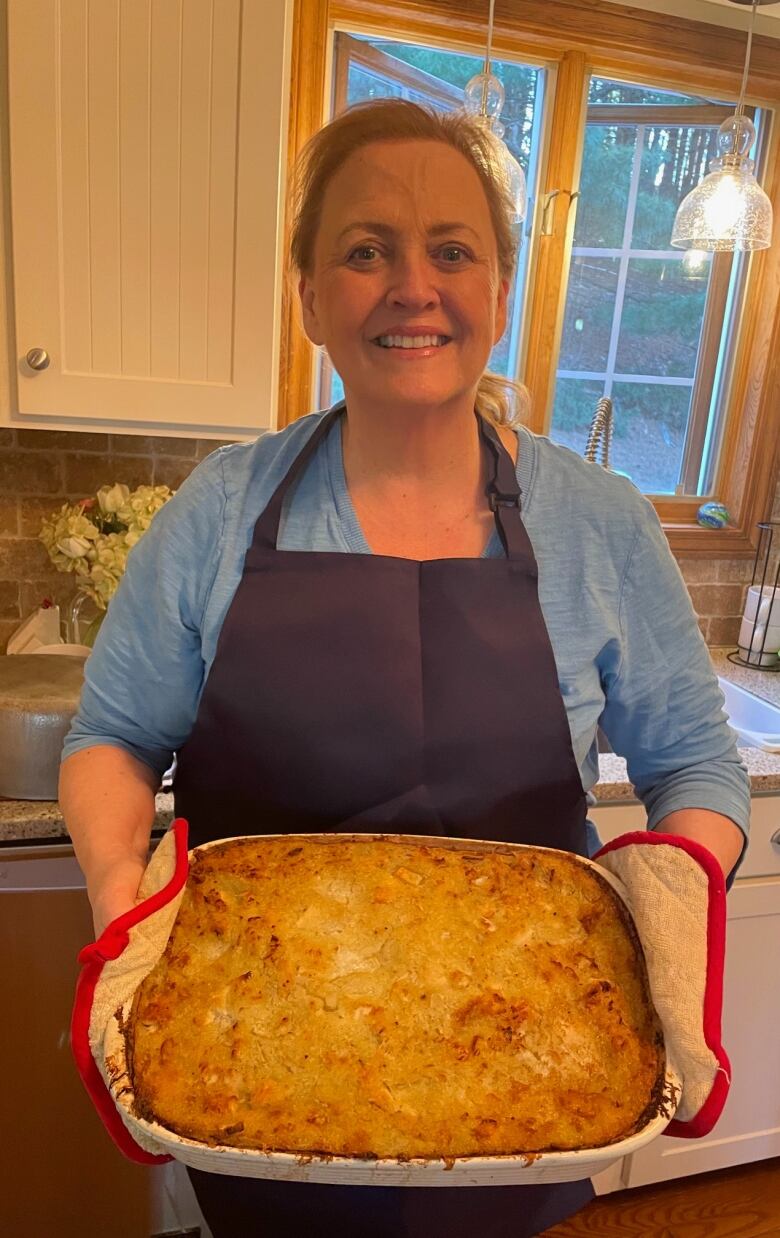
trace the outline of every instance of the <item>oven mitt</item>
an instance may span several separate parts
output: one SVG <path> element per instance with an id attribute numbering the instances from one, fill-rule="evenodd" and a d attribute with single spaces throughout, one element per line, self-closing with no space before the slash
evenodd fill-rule
<path id="1" fill-rule="evenodd" d="M 653 1001 L 661 1022 L 670 1054 L 684 1082 L 676 1116 L 663 1133 L 678 1137 L 702 1137 L 710 1132 L 722 1113 L 731 1081 L 731 1065 L 721 1042 L 721 1029 L 726 911 L 725 879 L 717 859 L 702 845 L 680 837 L 641 830 L 621 836 L 598 851 L 592 859 L 618 878 L 626 888 L 629 907 L 644 951 Z"/>
<path id="2" fill-rule="evenodd" d="M 117 1076 L 104 1052 L 104 1035 L 113 1017 L 157 963 L 165 948 L 182 898 L 189 869 L 186 820 L 177 819 L 158 845 L 139 885 L 139 900 L 135 907 L 110 923 L 96 942 L 87 945 L 79 954 L 80 971 L 71 1023 L 71 1045 L 79 1074 L 111 1138 L 129 1159 L 145 1164 L 159 1164 L 172 1159 L 155 1139 L 136 1126 L 123 1107 L 118 1107 L 108 1086 L 120 1093 L 128 1083 Z"/>

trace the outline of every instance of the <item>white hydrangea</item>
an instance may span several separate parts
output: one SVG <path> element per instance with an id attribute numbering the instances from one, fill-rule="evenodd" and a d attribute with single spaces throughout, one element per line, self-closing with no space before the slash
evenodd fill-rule
<path id="1" fill-rule="evenodd" d="M 126 568 L 128 554 L 148 528 L 155 515 L 174 494 L 167 486 L 140 486 L 133 492 L 124 484 L 116 483 L 112 486 L 102 486 L 94 499 L 85 499 L 76 504 L 63 504 L 59 511 L 43 521 L 39 537 L 58 571 L 74 573 L 81 578 L 81 588 L 91 596 L 99 608 L 104 611 L 115 592 Z"/>

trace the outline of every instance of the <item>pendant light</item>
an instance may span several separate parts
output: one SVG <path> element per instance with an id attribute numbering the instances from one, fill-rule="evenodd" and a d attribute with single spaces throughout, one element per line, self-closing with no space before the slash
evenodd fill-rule
<path id="1" fill-rule="evenodd" d="M 495 0 L 490 0 L 487 41 L 484 69 L 469 80 L 464 89 L 464 107 L 483 128 L 489 140 L 491 168 L 503 184 L 514 203 L 516 222 L 519 229 L 527 213 L 527 190 L 525 177 L 522 167 L 503 141 L 505 129 L 499 118 L 505 99 L 503 84 L 491 71 L 491 56 Z"/>
<path id="2" fill-rule="evenodd" d="M 735 113 L 721 125 L 718 138 L 719 156 L 710 162 L 708 175 L 687 195 L 678 208 L 670 244 L 678 248 L 706 251 L 748 251 L 767 248 L 771 245 L 773 216 L 770 200 L 753 175 L 754 163 L 748 156 L 755 139 L 755 126 L 744 113 L 744 102 L 747 84 L 756 7 L 778 0 L 730 0 L 741 5 L 751 4 L 751 15 L 739 101 Z"/>

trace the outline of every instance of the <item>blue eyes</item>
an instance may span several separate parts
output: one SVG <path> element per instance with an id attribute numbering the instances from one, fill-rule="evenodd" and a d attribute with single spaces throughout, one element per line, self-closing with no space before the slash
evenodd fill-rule
<path id="1" fill-rule="evenodd" d="M 462 261 L 468 260 L 470 255 L 466 249 L 459 245 L 446 245 L 435 252 L 444 257 L 444 265 L 460 265 Z M 378 247 L 373 245 L 363 245 L 350 252 L 349 261 L 363 259 L 358 264 L 365 265 L 371 263 L 373 255 L 378 253 Z M 455 254 L 455 258 L 447 256 Z"/>

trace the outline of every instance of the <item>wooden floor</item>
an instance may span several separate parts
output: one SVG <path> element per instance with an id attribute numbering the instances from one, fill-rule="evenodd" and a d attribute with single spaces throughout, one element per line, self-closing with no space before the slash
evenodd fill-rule
<path id="1" fill-rule="evenodd" d="M 571 1220 L 544 1231 L 544 1238 L 583 1238 L 594 1235 L 604 1238 L 754 1238 L 780 1238 L 780 1158 L 750 1166 L 690 1177 L 675 1182 L 614 1193 L 596 1200 Z"/>

